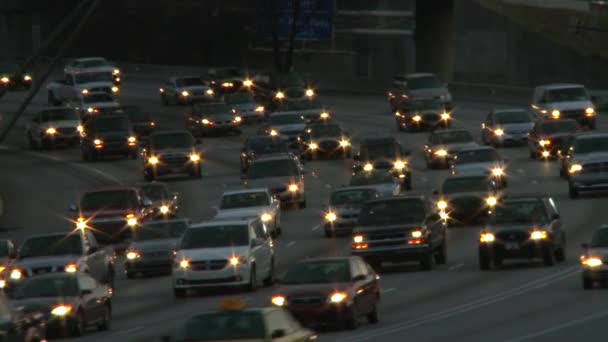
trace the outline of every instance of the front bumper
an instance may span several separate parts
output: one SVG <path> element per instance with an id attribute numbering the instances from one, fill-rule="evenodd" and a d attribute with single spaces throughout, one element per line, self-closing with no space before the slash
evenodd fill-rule
<path id="1" fill-rule="evenodd" d="M 320 326 L 339 323 L 351 318 L 351 307 L 347 304 L 331 304 L 324 302 L 323 303 L 307 304 L 288 304 L 285 308 L 300 322 L 307 326 Z"/>
<path id="2" fill-rule="evenodd" d="M 367 249 L 351 249 L 352 255 L 356 256 L 360 256 L 366 260 L 379 261 L 379 262 L 384 261 L 401 262 L 406 261 L 418 261 L 423 257 L 428 255 L 432 251 L 429 245 L 408 246 L 374 247 Z"/>
<path id="3" fill-rule="evenodd" d="M 587 266 L 583 267 L 582 268 L 582 277 L 588 279 L 590 279 L 596 281 L 608 281 L 608 266 L 604 265 L 601 266 L 592 268 Z"/>
<path id="4" fill-rule="evenodd" d="M 171 272 L 173 262 L 172 258 L 168 256 L 164 257 L 148 257 L 144 256 L 137 259 L 125 261 L 125 269 L 127 272 L 131 272 L 135 273 L 140 272 L 144 273 L 163 272 Z"/>
<path id="5" fill-rule="evenodd" d="M 105 143 L 105 142 L 101 147 L 93 146 L 91 148 L 96 154 L 105 156 L 116 155 L 123 155 L 135 153 L 137 152 L 137 145 L 129 145 L 126 143 Z"/>
<path id="6" fill-rule="evenodd" d="M 193 289 L 198 288 L 221 287 L 243 286 L 249 284 L 250 276 L 250 269 L 249 265 L 242 265 L 236 267 L 228 266 L 220 270 L 201 270 L 203 271 L 177 268 L 173 268 L 173 285 L 175 289 Z"/>
<path id="7" fill-rule="evenodd" d="M 503 145 L 523 145 L 527 144 L 528 140 L 528 133 L 519 133 L 515 134 L 505 133 L 503 135 L 499 136 L 493 135 L 492 140 L 497 143 Z"/>
<path id="8" fill-rule="evenodd" d="M 338 234 L 342 234 L 351 233 L 356 225 L 356 218 L 352 219 L 345 219 L 339 218 L 333 222 L 324 222 L 324 228 L 326 231 L 330 231 Z"/>
<path id="9" fill-rule="evenodd" d="M 305 192 L 302 190 L 297 191 L 293 192 L 286 190 L 286 191 L 274 193 L 272 194 L 277 196 L 281 203 L 282 204 L 287 204 L 298 203 L 304 201 L 306 197 L 305 196 Z"/>
<path id="10" fill-rule="evenodd" d="M 603 172 L 599 173 L 589 174 L 584 174 L 570 175 L 569 180 L 569 185 L 572 189 L 576 189 L 578 191 L 599 191 L 608 190 L 608 172 Z"/>
<path id="11" fill-rule="evenodd" d="M 161 163 L 154 165 L 147 164 L 144 170 L 144 175 L 153 175 L 158 176 L 172 174 L 179 174 L 188 173 L 188 174 L 197 172 L 200 167 L 200 162 L 193 162 L 188 159 L 186 162 L 180 163 Z"/>
<path id="12" fill-rule="evenodd" d="M 479 252 L 491 258 L 510 259 L 517 259 L 522 258 L 529 259 L 542 258 L 547 253 L 553 251 L 553 243 L 551 240 L 539 241 L 538 242 L 530 240 L 522 242 L 505 242 L 497 240 L 492 243 L 479 245 Z"/>

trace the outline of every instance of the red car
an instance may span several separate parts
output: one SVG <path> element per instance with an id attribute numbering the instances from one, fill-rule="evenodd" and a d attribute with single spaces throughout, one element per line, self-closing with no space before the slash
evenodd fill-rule
<path id="1" fill-rule="evenodd" d="M 342 325 L 349 329 L 353 329 L 357 327 L 360 318 L 366 318 L 368 322 L 374 324 L 378 322 L 378 314 L 377 307 L 380 297 L 379 277 L 374 271 L 362 258 L 355 256 L 345 257 L 317 258 L 300 261 L 292 265 L 288 270 L 280 285 L 270 300 L 273 305 L 282 307 L 287 310 L 304 325 L 311 326 L 334 324 Z"/>

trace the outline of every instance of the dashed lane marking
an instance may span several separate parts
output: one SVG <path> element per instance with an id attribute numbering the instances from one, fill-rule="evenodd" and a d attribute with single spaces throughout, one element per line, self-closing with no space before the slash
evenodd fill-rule
<path id="1" fill-rule="evenodd" d="M 319 224 L 315 226 L 310 230 L 315 231 L 319 229 L 321 225 Z"/>
<path id="2" fill-rule="evenodd" d="M 458 269 L 464 266 L 464 263 L 459 263 L 461 264 L 457 264 L 452 266 L 448 268 L 448 271 L 453 271 Z"/>
<path id="3" fill-rule="evenodd" d="M 289 247 L 293 246 L 296 242 L 297 241 L 289 241 L 291 242 L 287 243 L 287 247 Z"/>
<path id="4" fill-rule="evenodd" d="M 394 288 L 388 288 L 381 291 L 382 295 L 383 294 L 389 293 L 397 290 Z"/>

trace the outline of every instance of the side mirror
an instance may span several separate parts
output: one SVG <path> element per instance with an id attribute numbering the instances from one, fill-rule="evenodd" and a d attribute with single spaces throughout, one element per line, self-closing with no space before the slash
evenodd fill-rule
<path id="1" fill-rule="evenodd" d="M 143 201 L 143 205 L 146 207 L 150 207 L 154 204 L 153 203 L 152 201 L 148 199 L 144 199 Z"/>
<path id="2" fill-rule="evenodd" d="M 439 195 L 439 191 L 437 189 L 433 189 L 432 192 L 433 195 Z"/>
<path id="3" fill-rule="evenodd" d="M 354 161 L 360 161 L 360 159 L 361 159 L 359 155 L 357 154 L 358 155 L 354 155 L 353 158 Z"/>
<path id="4" fill-rule="evenodd" d="M 92 290 L 86 289 L 82 290 L 81 289 L 80 295 L 82 296 L 90 294 L 92 294 Z"/>
<path id="5" fill-rule="evenodd" d="M 588 249 L 590 247 L 588 243 L 582 243 L 581 246 L 583 249 Z"/>
<path id="6" fill-rule="evenodd" d="M 92 246 L 88 248 L 87 254 L 92 254 L 97 252 L 98 251 L 98 247 L 96 246 Z"/>
<path id="7" fill-rule="evenodd" d="M 354 281 L 362 281 L 366 279 L 366 276 L 362 274 L 360 274 L 355 276 L 351 279 Z"/>
<path id="8" fill-rule="evenodd" d="M 560 219 L 560 214 L 555 213 L 555 215 L 554 213 L 551 217 L 551 219 L 555 220 Z"/>
<path id="9" fill-rule="evenodd" d="M 78 210 L 78 208 L 76 204 L 70 204 L 69 209 L 72 212 L 77 212 Z"/>
<path id="10" fill-rule="evenodd" d="M 281 338 L 286 336 L 286 334 L 285 330 L 281 329 L 277 329 L 272 332 L 271 337 L 272 339 L 276 339 Z"/>

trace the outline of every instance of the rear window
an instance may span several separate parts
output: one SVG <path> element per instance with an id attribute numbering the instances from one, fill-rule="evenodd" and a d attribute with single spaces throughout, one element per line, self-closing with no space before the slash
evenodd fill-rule
<path id="1" fill-rule="evenodd" d="M 95 132 L 99 133 L 114 132 L 125 132 L 129 130 L 129 120 L 125 117 L 114 117 L 110 118 L 108 117 L 106 118 L 99 118 L 95 120 L 93 124 Z"/>
<path id="2" fill-rule="evenodd" d="M 104 210 L 110 210 L 114 209 L 118 210 L 125 209 L 135 209 L 139 206 L 138 195 L 133 191 L 101 191 L 97 192 L 93 192 L 85 194 L 82 199 L 81 202 L 80 210 L 87 211 Z"/>
<path id="3" fill-rule="evenodd" d="M 424 202 L 419 199 L 414 198 L 412 199 L 406 199 L 382 201 L 370 203 L 366 204 L 361 210 L 358 221 L 359 224 L 364 225 L 390 225 L 397 224 L 420 223 L 426 218 L 426 210 Z"/>

